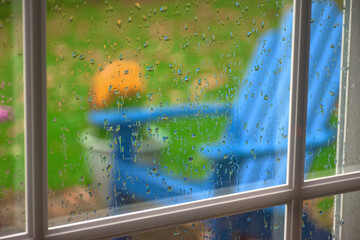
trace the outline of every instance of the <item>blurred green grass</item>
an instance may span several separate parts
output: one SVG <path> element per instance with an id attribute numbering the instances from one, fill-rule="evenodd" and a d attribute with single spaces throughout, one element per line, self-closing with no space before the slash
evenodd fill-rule
<path id="1" fill-rule="evenodd" d="M 2 1 L 0 4 L 0 105 L 10 106 L 13 110 L 14 121 L 10 122 L 0 122 L 0 196 L 9 190 L 20 191 L 24 191 L 25 173 L 24 168 L 25 164 L 24 157 L 24 126 L 23 122 L 24 116 L 23 93 L 23 79 L 22 71 L 23 67 L 22 35 L 22 25 L 21 16 L 22 10 L 21 1 L 7 2 Z"/>
<path id="2" fill-rule="evenodd" d="M 251 1 L 244 2 L 239 9 L 234 8 L 234 1 L 202 2 L 197 6 L 195 2 L 168 2 L 162 1 L 140 2 L 141 10 L 135 8 L 132 1 L 124 2 L 90 2 L 85 6 L 75 4 L 71 1 L 52 1 L 48 6 L 48 66 L 54 83 L 49 89 L 48 107 L 49 149 L 49 187 L 54 188 L 80 183 L 85 175 L 85 184 L 91 184 L 91 180 L 84 168 L 84 150 L 80 142 L 76 138 L 76 134 L 89 126 L 86 119 L 88 108 L 87 98 L 94 74 L 99 71 L 99 65 L 104 67 L 122 54 L 124 60 L 136 60 L 142 65 L 147 84 L 146 90 L 140 98 L 124 99 L 123 109 L 133 105 L 155 106 L 180 103 L 193 103 L 205 101 L 218 102 L 231 102 L 236 94 L 241 77 L 246 67 L 257 37 L 263 32 L 279 23 L 282 9 L 273 2 L 265 2 L 261 10 L 266 13 L 265 17 L 259 14 L 258 3 Z M 173 142 L 158 154 L 157 165 L 174 174 L 196 178 L 202 177 L 211 167 L 208 161 L 200 156 L 199 149 L 207 141 L 217 141 L 227 123 L 225 117 L 217 117 L 209 121 L 198 119 L 179 119 L 154 123 L 167 130 L 172 136 Z M 209 91 L 195 99 L 195 93 L 191 92 L 192 84 L 199 78 L 213 75 L 219 79 L 225 78 L 226 83 L 215 89 Z M 87 55 L 83 61 L 71 58 L 71 53 L 76 50 Z M 63 46 L 63 61 L 55 49 L 58 45 Z M 219 11 L 221 19 L 206 16 Z M 254 29 L 258 32 L 253 33 L 252 39 L 247 39 L 246 34 Z M 228 64 L 238 64 L 229 74 Z M 177 95 L 176 99 L 166 92 L 175 91 Z M 167 12 L 160 12 L 160 6 L 167 6 Z M 234 16 L 238 19 L 241 14 L 241 25 L 234 21 Z M 199 8 L 205 8 L 208 12 L 203 16 Z M 147 66 L 154 66 L 154 71 L 146 71 Z M 173 74 L 177 69 L 181 69 L 182 75 Z M 118 19 L 122 21 L 121 28 L 116 24 Z M 170 37 L 170 41 L 163 41 L 165 35 Z M 186 75 L 190 78 L 190 82 L 183 81 Z M 149 45 L 144 49 L 144 42 L 149 40 Z M 94 65 L 89 64 L 90 59 L 96 60 Z M 260 26 L 262 21 L 265 22 L 263 30 Z M 143 15 L 147 16 L 147 20 L 143 21 Z M 233 40 L 230 39 L 230 31 L 233 35 Z M 133 20 L 128 22 L 129 15 Z M 187 162 L 191 156 L 193 161 Z M 71 112 L 71 118 L 66 114 Z M 75 100 L 78 95 L 81 99 Z M 242 11 L 247 6 L 248 10 Z M 195 69 L 200 69 L 198 74 Z M 58 98 L 55 102 L 54 95 Z M 194 21 L 194 15 L 198 20 Z M 99 57 L 92 53 L 98 53 Z M 65 73 L 59 73 L 65 69 Z M 202 34 L 206 35 L 204 40 Z"/>
<path id="3" fill-rule="evenodd" d="M 86 185 L 93 184 L 86 163 L 86 149 L 82 146 L 81 132 L 90 127 L 86 117 L 90 107 L 89 100 L 89 91 L 94 75 L 99 71 L 99 67 L 104 67 L 122 55 L 125 60 L 137 60 L 142 66 L 147 85 L 146 91 L 138 98 L 120 99 L 125 109 L 134 105 L 153 106 L 206 102 L 231 103 L 239 90 L 241 78 L 246 71 L 257 38 L 271 28 L 277 28 L 282 14 L 288 7 L 289 3 L 277 5 L 276 1 L 263 1 L 261 6 L 258 1 L 242 1 L 239 7 L 235 6 L 235 1 L 205 1 L 195 2 L 140 1 L 141 9 L 135 9 L 133 1 L 102 1 L 48 0 L 47 4 L 48 12 L 47 42 L 48 104 L 48 159 L 49 189 L 58 189 L 79 184 Z M 172 136 L 172 143 L 159 153 L 158 166 L 179 175 L 200 178 L 211 169 L 211 163 L 200 156 L 199 148 L 207 142 L 218 141 L 229 120 L 222 116 L 212 118 L 186 118 L 155 122 L 154 124 L 167 130 Z M 0 169 L 10 169 L 10 175 L 0 175 L 0 183 L 6 188 L 12 186 L 12 178 L 17 170 L 10 168 L 18 158 L 23 159 L 23 152 L 18 156 L 11 155 L 10 151 L 1 157 Z M 318 152 L 312 172 L 321 172 L 329 161 L 328 157 L 335 147 L 331 146 Z M 2 56 L 0 74 L 7 81 L 11 82 L 13 78 L 13 63 Z M 199 78 L 212 78 L 219 81 L 219 87 L 207 90 L 199 87 L 197 91 L 193 90 Z M 12 123 L 0 124 L 0 138 L 6 140 L 6 132 Z M 84 60 L 71 57 L 74 50 L 86 55 Z M 6 8 L 0 8 L 0 18 L 3 23 L 7 17 Z M 11 20 L 2 31 L 9 35 L 12 31 Z M 3 94 L 10 97 L 15 87 L 9 87 Z M 331 162 L 325 170 L 331 169 L 324 174 L 331 174 L 335 166 Z M 18 134 L 15 140 L 21 142 L 24 134 Z M 160 12 L 160 6 L 167 6 L 167 12 Z M 151 65 L 155 66 L 153 71 L 145 70 Z M 149 40 L 149 45 L 144 49 L 144 42 Z M 170 41 L 163 41 L 166 35 L 170 37 Z M 122 23 L 120 28 L 116 23 L 119 19 Z M 190 78 L 190 82 L 184 81 L 185 76 Z M 182 75 L 176 74 L 178 69 L 182 71 Z M 193 156 L 193 160 L 189 164 L 188 158 Z M 248 32 L 252 32 L 250 38 L 246 36 Z M 89 64 L 92 58 L 96 64 Z M 143 15 L 147 16 L 147 20 L 143 21 Z M 130 14 L 133 21 L 128 22 Z"/>

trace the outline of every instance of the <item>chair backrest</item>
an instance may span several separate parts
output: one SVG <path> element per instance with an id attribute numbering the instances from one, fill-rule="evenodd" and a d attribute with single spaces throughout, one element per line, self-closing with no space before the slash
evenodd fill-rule
<path id="1" fill-rule="evenodd" d="M 224 134 L 225 144 L 208 147 L 204 155 L 216 156 L 217 152 L 222 152 L 221 156 L 225 154 L 236 155 L 237 157 L 258 154 L 267 154 L 274 151 L 286 151 L 288 139 L 289 100 L 291 71 L 292 27 L 293 15 L 291 11 L 283 18 L 278 28 L 267 33 L 259 39 L 247 72 L 239 84 L 240 88 L 238 96 L 233 105 L 233 110 L 231 116 L 231 122 Z M 329 121 L 337 98 L 340 73 L 341 47 L 341 29 L 342 13 L 332 1 L 324 2 L 314 1 L 312 9 L 312 16 L 309 73 L 307 121 L 307 131 L 306 144 L 307 148 L 316 148 L 334 140 L 334 130 L 330 128 Z"/>

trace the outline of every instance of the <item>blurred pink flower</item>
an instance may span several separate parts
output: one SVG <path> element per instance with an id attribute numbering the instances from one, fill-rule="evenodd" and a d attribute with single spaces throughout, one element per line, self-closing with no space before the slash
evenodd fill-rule
<path id="1" fill-rule="evenodd" d="M 0 106 L 0 122 L 2 122 L 10 120 L 12 117 L 12 112 L 10 107 L 4 106 Z"/>

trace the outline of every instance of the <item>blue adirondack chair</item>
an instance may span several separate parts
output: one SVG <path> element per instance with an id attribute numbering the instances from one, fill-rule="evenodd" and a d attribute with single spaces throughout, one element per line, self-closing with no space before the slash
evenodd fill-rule
<path id="1" fill-rule="evenodd" d="M 210 159 L 215 159 L 228 164 L 228 168 L 236 169 L 237 174 L 233 174 L 232 182 L 229 174 L 219 174 L 219 186 L 224 187 L 224 181 L 234 185 L 239 189 L 235 191 L 245 191 L 285 183 L 286 175 L 287 146 L 288 142 L 289 93 L 290 85 L 292 20 L 293 16 L 290 12 L 281 22 L 279 29 L 269 32 L 259 40 L 259 45 L 249 66 L 249 71 L 242 83 L 240 92 L 232 110 L 232 120 L 224 134 L 226 141 L 206 146 L 203 154 Z M 311 25 L 311 39 L 309 73 L 307 120 L 305 172 L 309 172 L 313 157 L 313 153 L 321 147 L 327 146 L 335 140 L 336 136 L 335 128 L 331 127 L 329 122 L 331 115 L 335 109 L 335 103 L 337 99 L 340 75 L 341 43 L 341 30 L 342 14 L 333 2 L 314 2 L 312 12 L 314 21 Z M 229 158 L 234 161 L 231 167 Z M 236 179 L 238 183 L 231 183 Z M 228 156 L 224 161 L 224 155 Z"/>
<path id="2" fill-rule="evenodd" d="M 154 200 L 161 205 L 178 203 L 231 193 L 245 191 L 282 184 L 286 183 L 289 102 L 291 59 L 292 14 L 290 10 L 281 21 L 279 27 L 266 33 L 258 40 L 256 49 L 248 68 L 248 72 L 240 83 L 238 97 L 232 105 L 201 104 L 156 108 L 139 107 L 124 111 L 110 110 L 97 111 L 89 114 L 89 121 L 100 127 L 113 127 L 121 130 L 114 132 L 115 145 L 114 162 L 110 194 L 112 198 L 110 205 L 115 209 L 128 201 L 133 195 L 140 200 Z M 168 118 L 185 116 L 194 118 L 214 114 L 226 114 L 229 121 L 221 142 L 204 146 L 201 153 L 213 163 L 215 170 L 202 180 L 185 181 L 159 169 L 155 173 L 151 166 L 138 166 L 132 161 L 138 153 L 134 150 L 132 141 L 141 125 L 164 118 Z M 335 129 L 330 126 L 330 118 L 334 110 L 337 98 L 340 73 L 341 33 L 342 14 L 332 2 L 314 2 L 312 9 L 311 38 L 308 93 L 305 170 L 308 174 L 316 152 L 319 148 L 327 146 L 335 140 Z M 268 228 L 261 226 L 255 231 L 260 236 L 267 238 L 271 234 L 270 223 Z M 244 217 L 235 221 L 240 222 L 251 228 Z M 264 213 L 266 221 L 271 221 L 271 212 Z M 226 238 L 227 231 L 223 232 L 219 230 L 217 235 Z M 282 212 L 282 207 L 276 210 Z"/>

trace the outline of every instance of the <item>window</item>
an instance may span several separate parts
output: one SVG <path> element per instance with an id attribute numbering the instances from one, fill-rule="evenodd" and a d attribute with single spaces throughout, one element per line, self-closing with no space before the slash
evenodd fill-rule
<path id="1" fill-rule="evenodd" d="M 263 1 L 258 3 L 242 1 L 228 1 L 232 8 L 223 14 L 226 3 L 216 1 L 167 3 L 149 7 L 153 3 L 121 2 L 72 2 L 64 1 L 60 7 L 56 1 L 32 0 L 21 4 L 2 2 L 4 8 L 0 9 L 0 40 L 7 43 L 12 29 L 17 43 L 0 53 L 0 65 L 13 64 L 14 85 L 21 86 L 21 62 L 24 61 L 24 98 L 21 89 L 0 84 L 0 115 L 11 128 L 13 114 L 20 119 L 24 102 L 24 120 L 16 123 L 26 128 L 6 137 L 2 130 L 1 136 L 18 145 L 0 156 L 11 159 L 4 164 L 16 181 L 14 190 L 25 207 L 24 211 L 17 214 L 23 225 L 16 230 L 5 232 L 1 239 L 65 239 L 108 238 L 133 235 L 151 230 L 192 223 L 196 226 L 217 226 L 216 221 L 206 220 L 219 218 L 232 224 L 242 218 L 241 213 L 253 212 L 249 222 L 266 209 L 282 213 L 272 223 L 274 238 L 299 239 L 313 229 L 302 229 L 303 208 L 312 220 L 319 218 L 314 213 L 335 218 L 332 230 L 336 236 L 345 236 L 342 226 L 347 224 L 343 220 L 360 188 L 360 175 L 358 171 L 357 132 L 356 70 L 357 62 L 357 17 L 351 13 L 360 7 L 356 1 L 346 0 L 342 11 L 340 1 Z M 181 149 L 195 153 L 200 145 L 194 139 L 201 139 L 207 148 L 212 144 L 207 140 L 212 137 L 225 143 L 212 149 L 227 163 L 231 162 L 231 167 L 224 167 L 210 157 L 198 166 L 195 155 L 189 155 L 180 170 L 159 164 L 164 169 L 146 168 L 147 180 L 168 167 L 187 184 L 197 172 L 218 171 L 225 177 L 216 179 L 214 184 L 220 185 L 204 197 L 203 192 L 187 189 L 181 198 L 174 194 L 177 184 L 166 179 L 166 187 L 155 191 L 141 181 L 144 196 L 154 201 L 139 206 L 126 204 L 126 209 L 118 207 L 125 196 L 116 194 L 119 188 L 125 191 L 140 180 L 117 170 L 120 166 L 108 164 L 116 158 L 127 160 L 141 159 L 143 152 L 139 151 L 129 157 L 129 151 L 146 144 L 137 140 L 156 131 L 162 144 L 170 141 L 159 125 L 151 125 L 148 115 L 157 124 L 162 121 L 170 122 L 164 129 L 171 132 L 174 139 L 183 134 L 189 134 L 189 140 L 178 141 Z M 63 109 L 89 108 L 88 103 L 100 114 L 84 113 L 93 124 L 106 131 L 100 134 L 122 132 L 129 126 L 138 126 L 139 121 L 129 122 L 141 113 L 146 115 L 146 124 L 139 125 L 145 129 L 129 132 L 129 142 L 117 135 L 116 141 L 103 143 L 118 152 L 100 155 L 106 166 L 92 166 L 105 170 L 105 177 L 121 179 L 121 186 L 114 186 L 114 196 L 103 191 L 101 180 L 88 187 L 87 196 L 94 193 L 102 195 L 109 210 L 103 215 L 95 211 L 89 211 L 76 221 L 79 212 L 75 209 L 68 212 L 68 217 L 57 222 L 53 219 L 62 215 L 50 215 L 55 204 L 50 197 L 57 194 L 50 186 L 54 173 L 60 176 L 70 175 L 86 186 L 86 176 L 68 170 L 79 167 L 67 159 L 79 146 L 66 140 L 71 135 L 91 151 L 89 156 L 78 154 L 77 158 L 89 159 L 103 142 L 89 143 L 92 129 L 77 131 L 60 122 L 65 118 L 76 125 L 78 114 Z M 244 167 L 256 172 L 257 166 L 243 165 L 234 155 L 247 151 L 253 161 L 262 159 L 261 151 L 268 153 L 280 167 L 266 171 L 259 187 L 244 188 L 241 178 L 231 178 Z M 63 70 L 81 81 L 90 81 L 89 75 L 108 80 L 112 78 L 109 67 L 117 63 L 116 77 L 139 76 L 139 82 L 124 88 L 111 84 L 105 84 L 104 93 L 90 93 L 75 81 L 70 83 L 51 82 L 51 78 L 58 78 Z M 222 74 L 233 81 L 212 96 L 224 100 L 222 108 L 217 105 L 204 105 L 205 94 L 201 95 L 201 84 L 221 84 Z M 146 92 L 145 88 L 155 90 L 171 84 L 167 83 L 157 86 L 143 84 L 147 78 L 164 79 L 167 75 L 176 86 L 184 85 L 184 97 L 180 92 L 168 91 L 168 96 L 164 97 Z M 113 103 L 124 111 L 125 124 L 112 123 L 112 113 L 98 108 L 110 105 L 109 92 L 119 93 Z M 159 45 L 169 44 L 168 49 L 189 54 L 169 61 L 166 57 L 147 59 L 146 51 L 157 53 Z M 237 43 L 248 58 L 255 52 L 255 60 L 244 65 L 219 46 Z M 159 17 L 164 23 L 171 24 L 170 16 L 187 19 L 166 32 L 156 25 L 152 30 L 152 19 Z M 253 98 L 252 93 L 267 104 L 254 105 L 245 110 L 235 104 L 238 98 Z M 62 32 L 65 28 L 82 40 L 86 47 L 74 44 L 68 49 L 60 44 L 64 35 L 72 43 L 72 35 Z M 79 23 L 76 15 L 80 10 L 84 15 L 91 5 L 93 16 L 104 10 L 108 18 L 91 18 Z M 186 111 L 186 117 L 196 116 L 198 123 L 182 131 L 171 128 L 177 124 L 192 125 L 190 121 L 180 119 L 181 111 Z M 271 134 L 252 139 L 250 124 L 257 125 L 265 132 L 271 127 Z M 62 150 L 63 163 L 68 166 L 52 170 L 56 158 L 51 155 L 58 149 Z M 131 58 L 142 57 L 141 66 L 121 67 L 131 53 Z M 213 130 L 217 124 L 236 129 L 229 137 Z M 162 108 L 134 108 L 135 103 L 153 101 Z M 168 104 L 170 97 L 188 105 L 178 111 Z M 225 54 L 212 58 L 196 59 L 199 52 L 205 56 L 214 49 Z M 212 5 L 203 11 L 213 12 L 211 21 L 193 9 Z M 273 57 L 274 72 L 265 70 L 265 59 Z M 107 39 L 108 34 L 116 36 L 120 31 L 127 31 L 121 41 Z M 129 15 L 119 17 L 114 14 L 121 3 Z M 106 54 L 98 61 L 94 52 L 101 44 Z M 282 82 L 283 90 L 274 84 L 284 72 L 290 76 Z M 22 8 L 23 51 L 18 42 Z M 18 57 L 9 63 L 2 59 L 13 50 Z M 68 96 L 56 93 L 65 87 L 74 89 Z M 12 163 L 18 163 L 25 158 L 25 173 Z M 310 159 L 327 159 L 318 166 L 309 163 Z M 248 139 L 237 138 L 236 131 L 240 127 Z M 314 89 L 317 83 L 326 94 L 320 97 Z M 256 82 L 255 77 L 262 78 L 262 74 L 273 82 Z M 135 36 L 142 30 L 147 33 L 138 37 L 126 38 L 130 31 Z M 222 153 L 234 143 L 233 155 Z M 114 26 L 113 33 L 101 26 L 109 23 Z M 271 36 L 282 44 L 272 48 Z M 193 67 L 184 67 L 182 62 L 196 62 Z M 251 91 L 251 84 L 260 86 L 255 94 Z M 335 121 L 330 121 L 324 118 L 326 110 Z M 242 25 L 242 31 L 233 31 L 233 25 Z M 269 119 L 260 122 L 254 121 L 259 115 Z M 251 9 L 258 9 L 261 14 L 255 18 Z M 9 21 L 16 21 L 15 27 L 6 28 Z M 18 107 L 12 103 L 12 95 L 17 97 Z M 273 118 L 269 117 L 269 108 L 275 109 Z M 74 61 L 71 66 L 64 66 L 63 61 Z M 228 117 L 226 113 L 231 112 L 242 116 Z M 155 33 L 153 39 L 146 35 L 150 30 Z M 214 73 L 214 83 L 210 83 L 210 72 Z M 235 121 L 250 115 L 249 121 Z M 280 180 L 272 183 L 276 171 Z M 161 189 L 166 191 L 164 197 L 158 197 Z M 245 150 L 236 147 L 242 140 Z M 336 209 L 333 215 L 327 213 L 328 209 Z M 272 143 L 272 135 L 281 137 Z M 174 157 L 174 147 L 167 156 Z M 218 32 L 212 30 L 212 26 L 219 26 Z M 198 44 L 200 51 L 192 47 L 194 43 Z M 285 101 L 276 102 L 283 94 Z M 318 81 L 324 76 L 331 80 Z M 284 115 L 285 122 L 277 121 Z M 25 138 L 25 149 L 20 145 Z M 214 60 L 208 68 L 202 67 Z M 337 67 L 339 75 L 332 74 Z M 231 90 L 241 84 L 241 89 Z M 6 142 L 0 149 L 8 148 Z M 54 102 L 52 96 L 60 97 Z M 94 176 L 100 172 L 90 171 Z M 12 108 L 1 106 L 12 104 Z M 67 4 L 75 7 L 66 9 Z"/>

